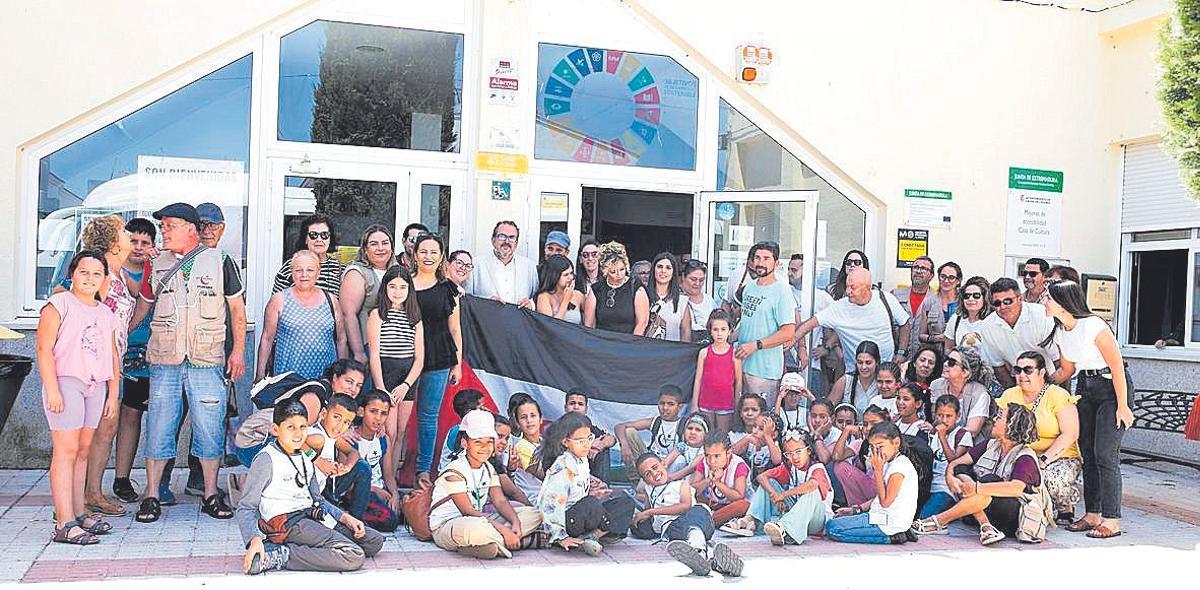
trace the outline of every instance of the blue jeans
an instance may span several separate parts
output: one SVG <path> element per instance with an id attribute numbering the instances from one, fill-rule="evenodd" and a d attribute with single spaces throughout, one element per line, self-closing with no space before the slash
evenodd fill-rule
<path id="1" fill-rule="evenodd" d="M 827 522 L 825 526 L 827 538 L 838 542 L 866 544 L 890 544 L 890 538 L 877 525 L 869 524 L 869 516 L 866 512 L 862 514 L 835 518 Z"/>
<path id="2" fill-rule="evenodd" d="M 276 440 L 275 435 L 269 435 L 265 441 L 257 445 L 245 448 L 235 447 L 235 455 L 241 464 L 249 468 L 257 454 L 264 448 Z"/>
<path id="3" fill-rule="evenodd" d="M 450 369 L 443 369 L 423 372 L 419 380 L 416 405 L 418 429 L 418 452 L 416 469 L 418 473 L 430 471 L 435 449 L 438 425 L 438 418 L 449 376 Z"/>
<path id="4" fill-rule="evenodd" d="M 957 499 L 952 495 L 948 493 L 939 491 L 933 493 L 921 508 L 918 514 L 918 518 L 927 518 L 943 512 L 951 508 L 957 503 Z"/>
<path id="5" fill-rule="evenodd" d="M 225 451 L 225 436 L 224 419 L 226 411 L 227 393 L 224 382 L 224 369 L 220 367 L 195 367 L 186 361 L 180 365 L 150 365 L 150 390 L 148 404 L 146 458 L 156 460 L 166 460 L 176 457 L 176 434 L 183 417 L 185 398 L 191 418 L 193 454 L 203 460 L 222 459 Z"/>
<path id="6" fill-rule="evenodd" d="M 357 519 L 362 520 L 366 511 L 371 495 L 371 481 L 372 475 L 370 465 L 365 461 L 360 459 L 348 474 L 335 478 L 332 486 L 327 485 L 325 495 L 332 503 L 342 505 L 347 512 Z"/>

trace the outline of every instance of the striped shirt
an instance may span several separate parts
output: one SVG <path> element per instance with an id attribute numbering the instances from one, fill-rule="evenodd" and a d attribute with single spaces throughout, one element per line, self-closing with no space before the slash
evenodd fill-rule
<path id="1" fill-rule="evenodd" d="M 379 353 L 381 357 L 392 358 L 415 358 L 415 329 L 410 323 L 404 310 L 394 308 L 389 310 L 387 318 L 381 325 L 380 332 Z"/>
<path id="2" fill-rule="evenodd" d="M 342 277 L 345 267 L 341 262 L 332 257 L 328 257 L 321 263 L 316 285 L 319 289 L 334 296 L 338 295 Z M 289 257 L 283 264 L 275 276 L 273 288 L 273 293 L 279 292 L 294 285 L 292 277 L 291 260 Z"/>

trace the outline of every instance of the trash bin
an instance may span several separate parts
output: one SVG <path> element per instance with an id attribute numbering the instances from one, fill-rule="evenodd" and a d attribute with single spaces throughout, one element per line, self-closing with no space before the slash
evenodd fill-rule
<path id="1" fill-rule="evenodd" d="M 2 432 L 22 386 L 24 380 L 32 369 L 33 359 L 25 356 L 9 354 L 0 354 L 0 432 Z"/>

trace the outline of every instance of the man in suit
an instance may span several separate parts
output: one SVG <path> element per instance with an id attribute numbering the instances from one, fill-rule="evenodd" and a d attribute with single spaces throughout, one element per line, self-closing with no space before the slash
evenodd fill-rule
<path id="1" fill-rule="evenodd" d="M 494 227 L 491 239 L 493 251 L 491 256 L 481 255 L 475 261 L 475 271 L 471 276 L 467 285 L 467 292 L 472 295 L 534 309 L 532 298 L 538 283 L 537 271 L 533 261 L 516 253 L 520 235 L 516 223 L 512 221 L 500 221 Z"/>

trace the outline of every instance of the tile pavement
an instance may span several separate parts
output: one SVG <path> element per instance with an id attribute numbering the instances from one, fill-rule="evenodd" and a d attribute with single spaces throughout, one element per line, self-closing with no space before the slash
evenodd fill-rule
<path id="1" fill-rule="evenodd" d="M 233 521 L 217 521 L 200 514 L 197 500 L 180 494 L 181 504 L 164 509 L 164 518 L 155 524 L 138 524 L 129 517 L 109 519 L 115 529 L 98 545 L 83 547 L 49 543 L 53 522 L 45 471 L 0 471 L 0 556 L 0 582 L 55 582 L 145 578 L 168 578 L 240 575 L 242 542 Z M 1200 536 L 1200 472 L 1126 467 L 1126 499 L 1131 507 L 1124 522 L 1126 535 L 1103 543 L 1056 529 L 1045 544 L 1025 545 L 1009 541 L 988 549 L 979 546 L 975 532 L 955 525 L 949 535 L 924 537 L 919 543 L 898 547 L 836 544 L 817 537 L 800 546 L 771 547 L 764 537 L 726 540 L 742 557 L 770 559 L 897 555 L 948 555 L 981 551 L 1044 551 L 1053 549 L 1150 545 L 1196 551 Z M 469 567 L 486 569 L 522 567 L 550 568 L 566 565 L 620 565 L 670 561 L 663 547 L 631 539 L 608 548 L 600 560 L 554 550 L 518 552 L 513 560 L 482 561 L 439 550 L 431 544 L 416 541 L 404 532 L 389 537 L 381 554 L 368 561 L 367 570 L 426 570 Z M 173 483 L 182 490 L 182 478 Z"/>

